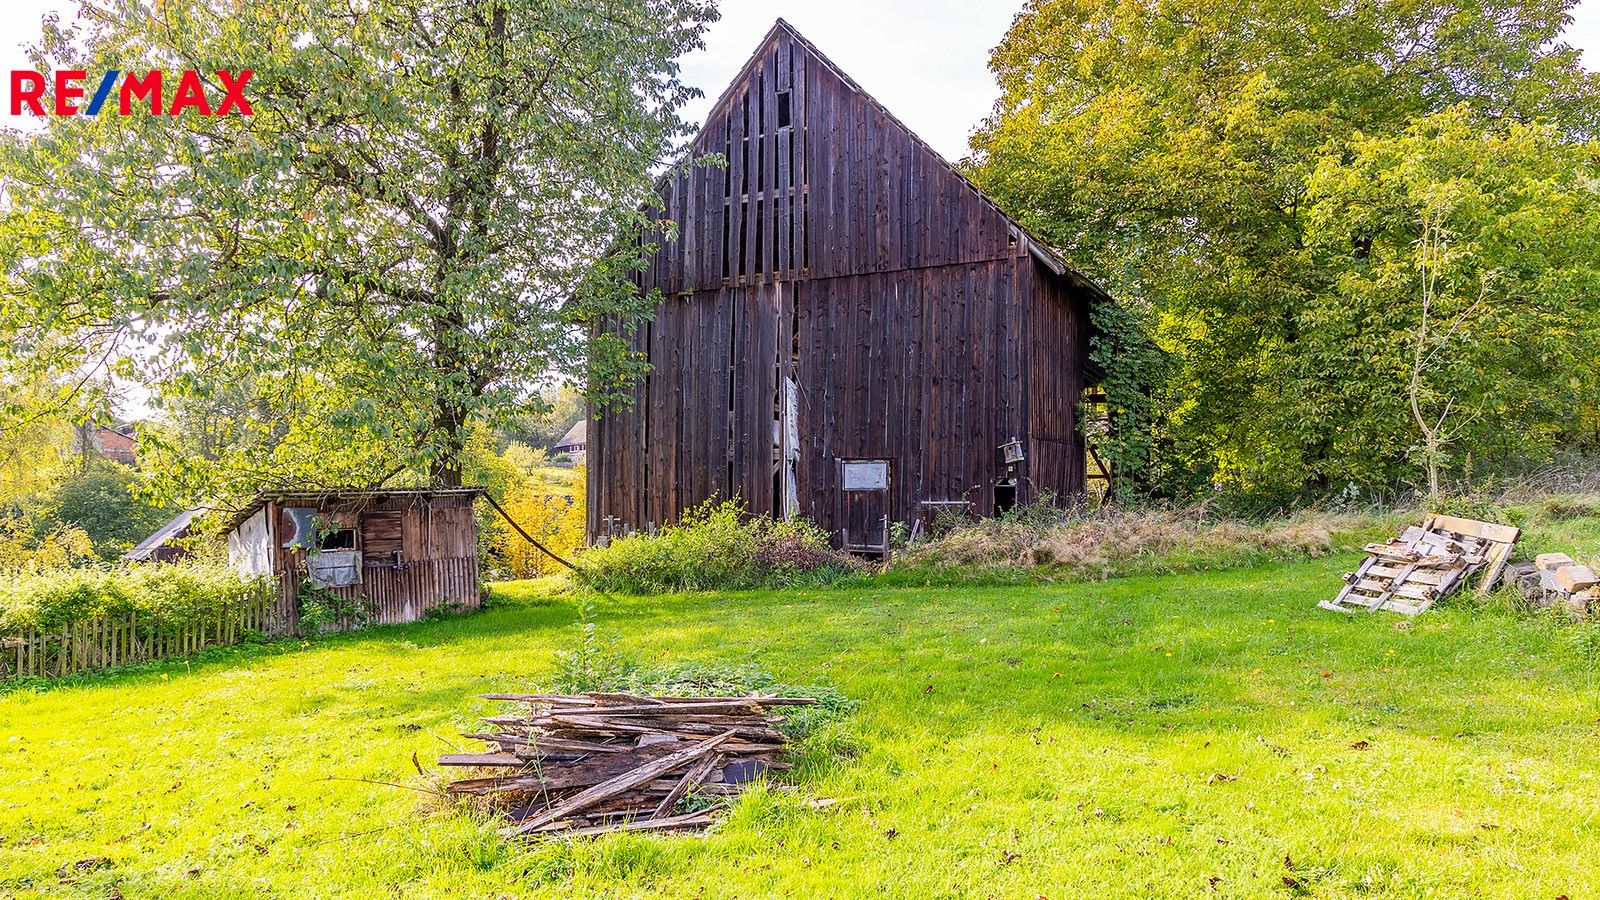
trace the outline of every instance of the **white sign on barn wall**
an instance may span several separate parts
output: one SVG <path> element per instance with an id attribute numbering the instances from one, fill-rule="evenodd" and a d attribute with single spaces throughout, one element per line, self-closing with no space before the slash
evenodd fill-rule
<path id="1" fill-rule="evenodd" d="M 849 460 L 842 463 L 843 490 L 850 491 L 888 490 L 888 462 L 883 460 Z"/>

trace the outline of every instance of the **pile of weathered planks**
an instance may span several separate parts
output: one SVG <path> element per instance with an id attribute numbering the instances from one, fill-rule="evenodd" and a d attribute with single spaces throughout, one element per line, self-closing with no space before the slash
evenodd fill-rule
<path id="1" fill-rule="evenodd" d="M 1515 527 L 1431 513 L 1420 526 L 1409 526 L 1398 536 L 1380 544 L 1367 545 L 1368 557 L 1355 572 L 1345 574 L 1346 585 L 1335 599 L 1319 602 L 1321 608 L 1344 612 L 1390 610 L 1414 616 L 1428 609 L 1437 600 L 1450 595 L 1480 571 L 1484 571 L 1478 593 L 1486 594 L 1499 577 L 1521 532 Z"/>
<path id="2" fill-rule="evenodd" d="M 442 755 L 440 765 L 502 768 L 505 772 L 457 781 L 446 787 L 450 794 L 484 796 L 511 821 L 506 834 L 563 837 L 627 830 L 680 830 L 707 826 L 729 799 L 766 771 L 789 768 L 780 757 L 787 742 L 774 708 L 815 704 L 812 698 L 758 696 L 740 697 L 653 697 L 606 693 L 577 695 L 490 694 L 483 697 L 526 704 L 527 710 L 486 719 L 494 730 L 465 736 L 495 745 L 492 752 Z"/>

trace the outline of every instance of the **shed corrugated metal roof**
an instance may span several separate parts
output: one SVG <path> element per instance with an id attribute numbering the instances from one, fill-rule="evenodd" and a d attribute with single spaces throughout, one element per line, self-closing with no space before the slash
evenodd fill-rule
<path id="1" fill-rule="evenodd" d="M 154 532 L 121 557 L 130 561 L 148 561 L 156 549 L 165 545 L 167 541 L 182 535 L 186 531 L 197 516 L 209 511 L 208 507 L 196 507 L 182 511 L 170 521 Z"/>

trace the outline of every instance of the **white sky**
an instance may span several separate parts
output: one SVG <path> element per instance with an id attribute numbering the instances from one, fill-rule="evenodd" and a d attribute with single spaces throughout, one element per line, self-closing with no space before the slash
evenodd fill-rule
<path id="1" fill-rule="evenodd" d="M 999 91 L 987 69 L 988 53 L 1003 36 L 1022 0 L 721 0 L 722 19 L 709 30 L 706 48 L 684 59 L 685 80 L 703 90 L 707 97 L 684 112 L 686 120 L 698 122 L 777 17 L 784 17 L 909 126 L 951 160 L 966 154 L 968 135 L 989 112 Z M 77 8 L 70 0 L 0 0 L 0 53 L 5 71 L 28 66 L 18 46 L 36 39 L 40 15 L 53 8 L 69 18 Z M 1568 42 L 1587 51 L 1585 61 L 1590 68 L 1600 68 L 1600 0 L 1583 0 L 1566 35 Z M 9 116 L 8 84 L 0 114 L 8 124 L 27 124 Z"/>

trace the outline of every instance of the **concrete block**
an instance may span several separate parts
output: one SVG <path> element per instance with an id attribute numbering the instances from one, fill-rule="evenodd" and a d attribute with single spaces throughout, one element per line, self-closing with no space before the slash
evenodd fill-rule
<path id="1" fill-rule="evenodd" d="M 1593 587 L 1600 583 L 1600 579 L 1589 566 L 1577 565 L 1569 565 L 1556 569 L 1555 574 L 1555 580 L 1558 586 L 1565 592 L 1570 594 Z"/>
<path id="2" fill-rule="evenodd" d="M 1564 566 L 1575 565 L 1575 561 L 1566 553 L 1548 553 L 1536 555 L 1535 564 L 1538 569 L 1542 571 L 1559 569 Z"/>

